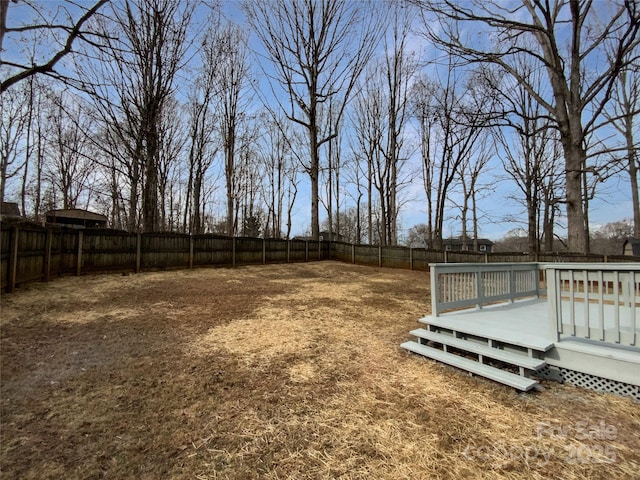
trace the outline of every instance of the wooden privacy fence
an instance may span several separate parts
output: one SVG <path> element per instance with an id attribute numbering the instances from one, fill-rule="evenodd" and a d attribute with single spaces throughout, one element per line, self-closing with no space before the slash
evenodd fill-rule
<path id="1" fill-rule="evenodd" d="M 640 261 L 640 257 L 620 256 L 611 256 L 592 254 L 575 254 L 566 252 L 533 254 L 521 253 L 482 253 L 458 251 L 442 251 L 419 248 L 414 248 L 391 246 L 387 247 L 367 245 L 356 245 L 338 242 L 332 242 L 330 246 L 330 259 L 362 265 L 420 270 L 429 270 L 429 263 L 502 263 L 547 262 L 551 263 L 566 262 L 588 262 L 595 263 Z"/>
<path id="2" fill-rule="evenodd" d="M 9 227 L 3 225 L 1 231 L 1 289 L 11 293 L 18 284 L 36 281 L 47 281 L 56 276 L 71 274 L 80 275 L 84 273 L 141 271 L 163 269 L 192 268 L 198 266 L 224 266 L 315 261 L 329 258 L 329 245 L 325 242 L 301 240 L 268 239 L 206 235 L 189 235 L 169 233 L 135 234 L 96 229 L 92 230 L 48 229 L 31 226 L 19 226 Z"/>
<path id="3" fill-rule="evenodd" d="M 188 268 L 199 266 L 227 266 L 314 261 L 331 259 L 361 265 L 409 269 L 427 271 L 430 263 L 485 263 L 508 262 L 602 262 L 639 261 L 638 257 L 563 254 L 496 254 L 426 250 L 421 248 L 389 247 L 303 240 L 266 239 L 209 235 L 190 235 L 170 233 L 136 234 L 102 229 L 84 230 L 42 228 L 34 225 L 3 226 L 0 237 L 1 289 L 10 292 L 19 284 L 35 281 L 48 281 L 54 276 L 98 272 L 138 272 L 146 270 Z"/>

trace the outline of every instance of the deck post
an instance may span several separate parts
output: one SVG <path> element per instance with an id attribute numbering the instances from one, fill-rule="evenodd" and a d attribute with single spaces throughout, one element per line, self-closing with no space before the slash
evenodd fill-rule
<path id="1" fill-rule="evenodd" d="M 559 322 L 559 310 L 560 306 L 558 303 L 558 297 L 559 287 L 558 283 L 559 279 L 558 273 L 553 267 L 545 267 L 546 269 L 548 308 L 548 326 L 550 335 L 554 342 L 558 342 L 560 339 Z"/>
<path id="2" fill-rule="evenodd" d="M 429 264 L 430 277 L 431 287 L 431 293 L 432 315 L 437 318 L 439 311 L 438 304 L 438 300 L 440 288 L 438 281 L 437 268 L 436 264 Z"/>

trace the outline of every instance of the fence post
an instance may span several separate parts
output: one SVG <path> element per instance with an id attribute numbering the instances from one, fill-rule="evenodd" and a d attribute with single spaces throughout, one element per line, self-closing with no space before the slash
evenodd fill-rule
<path id="1" fill-rule="evenodd" d="M 14 292 L 17 280 L 18 243 L 19 232 L 19 228 L 16 226 L 12 228 L 10 235 L 10 244 L 8 264 L 8 279 L 7 292 L 12 293 Z"/>
<path id="2" fill-rule="evenodd" d="M 43 272 L 43 282 L 50 282 L 51 261 L 52 241 L 52 230 L 47 228 L 45 239 L 45 246 Z"/>
<path id="3" fill-rule="evenodd" d="M 194 242 L 193 235 L 189 234 L 189 269 L 193 269 L 194 255 Z"/>
<path id="4" fill-rule="evenodd" d="M 448 263 L 448 252 L 446 249 L 444 252 L 444 263 Z"/>
<path id="5" fill-rule="evenodd" d="M 378 247 L 378 263 L 379 267 L 382 267 L 382 247 L 380 244 Z"/>
<path id="6" fill-rule="evenodd" d="M 135 274 L 140 273 L 141 269 L 141 253 L 142 235 L 141 233 L 137 233 L 136 242 L 136 257 Z"/>
<path id="7" fill-rule="evenodd" d="M 305 240 L 305 262 L 308 262 L 309 248 L 309 241 L 307 240 Z"/>
<path id="8" fill-rule="evenodd" d="M 266 264 L 266 239 L 263 238 L 262 241 L 262 261 L 263 265 Z"/>
<path id="9" fill-rule="evenodd" d="M 413 258 L 413 248 L 411 247 L 410 246 L 409 251 L 410 270 L 412 270 L 414 269 Z"/>
<path id="10" fill-rule="evenodd" d="M 236 268 L 235 267 L 236 265 L 236 238 L 234 235 L 232 238 L 232 267 Z"/>
<path id="11" fill-rule="evenodd" d="M 287 244 L 287 254 L 286 252 L 287 263 L 290 263 L 290 239 L 288 239 L 286 240 Z"/>
<path id="12" fill-rule="evenodd" d="M 81 276 L 82 260 L 83 237 L 83 232 L 84 231 L 80 230 L 78 231 L 77 250 L 76 275 L 77 276 Z"/>
<path id="13" fill-rule="evenodd" d="M 351 248 L 352 264 L 355 264 L 355 244 L 351 244 Z"/>

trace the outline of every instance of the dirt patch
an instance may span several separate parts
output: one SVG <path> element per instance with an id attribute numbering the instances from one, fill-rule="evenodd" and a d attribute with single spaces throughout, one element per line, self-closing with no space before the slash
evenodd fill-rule
<path id="1" fill-rule="evenodd" d="M 543 393 L 523 394 L 404 352 L 398 347 L 430 307 L 427 273 L 362 267 L 332 262 L 154 273 L 126 276 L 91 276 L 62 279 L 2 297 L 1 346 L 1 403 L 2 441 L 0 456 L 3 478 L 190 478 L 346 478 L 635 478 L 640 470 L 640 406 L 631 400 L 551 383 Z"/>

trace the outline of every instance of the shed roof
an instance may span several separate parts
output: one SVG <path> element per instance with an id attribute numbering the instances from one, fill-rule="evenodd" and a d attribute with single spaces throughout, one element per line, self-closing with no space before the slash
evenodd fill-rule
<path id="1" fill-rule="evenodd" d="M 15 202 L 4 202 L 4 200 L 1 204 L 0 211 L 0 215 L 13 216 L 20 216 L 19 205 Z"/>

